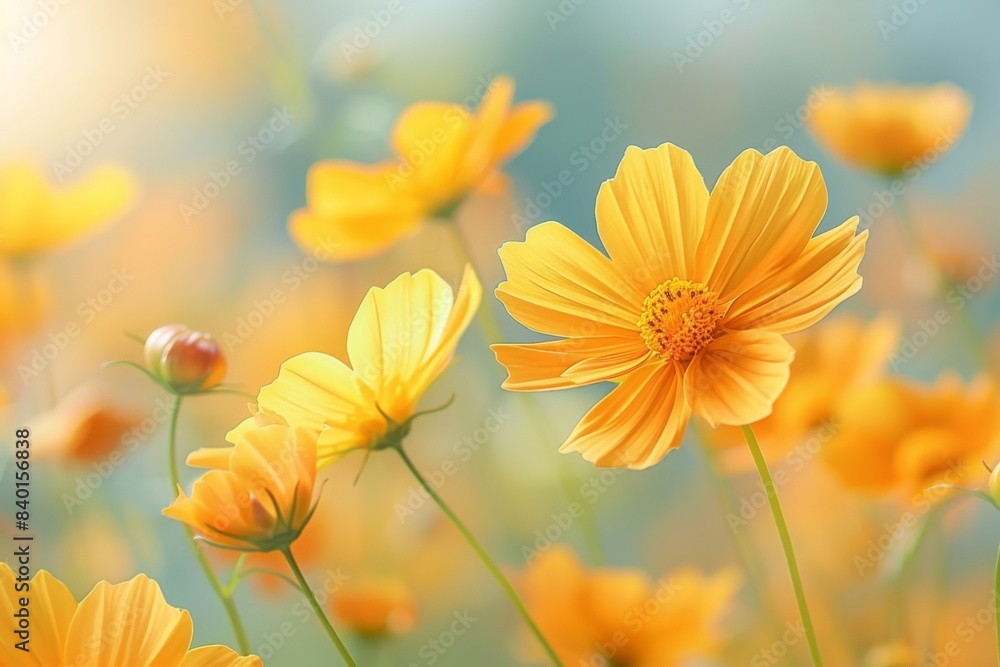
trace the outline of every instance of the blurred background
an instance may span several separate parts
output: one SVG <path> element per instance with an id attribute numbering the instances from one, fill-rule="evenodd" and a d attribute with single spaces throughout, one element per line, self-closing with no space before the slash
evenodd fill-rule
<path id="1" fill-rule="evenodd" d="M 402 273 L 430 266 L 455 285 L 462 272 L 447 228 L 432 223 L 375 259 L 349 264 L 321 264 L 291 243 L 287 215 L 304 204 L 308 166 L 326 157 L 375 162 L 390 156 L 389 135 L 397 114 L 418 99 L 475 104 L 494 75 L 509 74 L 517 83 L 517 100 L 548 100 L 557 116 L 506 170 L 514 184 L 508 197 L 474 196 L 456 213 L 493 310 L 510 342 L 539 339 L 509 318 L 491 292 L 503 276 L 495 249 L 537 222 L 556 219 L 597 244 L 593 201 L 628 146 L 654 147 L 667 140 L 690 150 L 709 184 L 746 147 L 766 151 L 782 143 L 821 166 L 831 196 L 822 230 L 871 209 L 885 182 L 829 156 L 807 129 L 810 96 L 861 82 L 955 83 L 975 104 L 964 138 L 905 188 L 907 207 L 936 257 L 972 272 L 991 256 L 996 240 L 1000 92 L 996 2 L 848 1 L 822 3 L 748 0 L 606 3 L 589 0 L 450 1 L 149 0 L 5 0 L 0 15 L 0 163 L 31 163 L 54 184 L 70 184 L 109 164 L 125 168 L 137 184 L 130 206 L 99 232 L 31 260 L 12 262 L 13 285 L 5 303 L 4 432 L 37 423 L 55 432 L 51 451 L 36 451 L 33 503 L 36 561 L 83 595 L 101 578 L 118 582 L 144 571 L 160 583 L 170 604 L 193 611 L 196 644 L 232 643 L 230 630 L 175 524 L 159 514 L 169 500 L 164 394 L 132 369 L 101 367 L 113 360 L 141 361 L 141 345 L 131 339 L 172 321 L 215 334 L 229 357 L 229 381 L 251 394 L 275 377 L 281 361 L 308 349 L 344 355 L 347 327 L 365 291 Z M 710 575 L 732 567 L 747 582 L 736 536 L 758 550 L 776 624 L 766 619 L 746 582 L 712 624 L 719 644 L 687 664 L 806 664 L 787 578 L 770 514 L 755 510 L 734 530 L 693 427 L 683 447 L 647 472 L 602 472 L 557 447 L 608 385 L 531 396 L 548 418 L 544 430 L 529 418 L 523 398 L 499 390 L 503 374 L 475 325 L 462 340 L 458 360 L 424 400 L 429 407 L 457 392 L 455 407 L 419 422 L 408 442 L 413 457 L 512 577 L 552 541 L 569 544 L 586 565 L 638 569 L 654 582 L 683 566 Z M 403 592 L 383 638 L 345 631 L 363 665 L 539 665 L 508 602 L 437 508 L 423 499 L 397 459 L 376 454 L 355 486 L 360 456 L 335 464 L 305 549 L 309 580 L 336 595 L 373 581 Z M 865 495 L 846 489 L 813 454 L 774 466 L 790 470 L 782 495 L 829 664 L 859 664 L 872 648 L 892 640 L 885 607 L 895 555 L 859 567 L 872 545 L 893 555 L 914 541 L 907 525 L 888 548 L 877 542 L 911 511 L 908 494 Z M 892 372 L 928 382 L 949 368 L 968 381 L 996 355 L 997 293 L 987 279 L 963 313 L 985 348 L 974 354 L 966 326 L 944 326 L 927 338 L 921 328 L 941 306 L 919 254 L 907 245 L 889 214 L 861 221 L 873 234 L 861 270 L 866 286 L 833 317 L 895 318 L 900 346 L 882 356 Z M 991 576 L 1000 518 L 974 499 L 956 499 L 922 548 L 910 596 L 908 628 L 922 663 L 954 641 L 962 650 L 947 664 L 980 665 L 992 655 Z M 275 578 L 248 579 L 237 594 L 254 649 L 274 667 L 329 664 L 327 639 L 295 594 Z M 246 399 L 219 395 L 188 400 L 181 417 L 180 450 L 222 444 L 226 431 L 246 416 Z M 98 401 L 107 414 L 85 427 L 114 432 L 122 457 L 75 460 L 60 449 L 81 427 L 72 404 Z M 735 506 L 753 502 L 760 485 L 738 449 L 721 464 L 736 477 Z M 0 480 L 0 498 L 13 498 L 10 462 Z M 455 634 L 455 613 L 475 620 Z M 563 521 L 573 502 L 585 515 Z M 556 193 L 552 185 L 565 169 L 571 174 Z M 986 470 L 967 484 L 985 487 Z M 213 553 L 221 569 L 233 559 Z M 898 357 L 905 341 L 916 353 Z"/>

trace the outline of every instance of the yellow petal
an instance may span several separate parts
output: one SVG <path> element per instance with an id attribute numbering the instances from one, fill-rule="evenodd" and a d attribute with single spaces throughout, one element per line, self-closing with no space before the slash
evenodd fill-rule
<path id="1" fill-rule="evenodd" d="M 80 604 L 69 630 L 66 647 L 66 655 L 75 657 L 72 664 L 98 667 L 142 667 L 154 665 L 168 667 L 180 664 L 188 650 L 192 634 L 192 623 L 188 612 L 168 606 L 158 585 L 143 574 L 126 583 L 111 586 L 106 582 L 100 582 Z"/>
<path id="2" fill-rule="evenodd" d="M 178 667 L 263 667 L 263 662 L 256 656 L 243 657 L 227 647 L 216 645 L 194 649 L 188 653 Z"/>
<path id="3" fill-rule="evenodd" d="M 599 234 L 610 256 L 629 280 L 637 285 L 642 292 L 649 293 L 659 284 L 673 277 L 688 277 L 694 273 L 696 255 L 704 224 L 709 197 L 704 181 L 689 153 L 671 144 L 664 144 L 655 149 L 643 150 L 631 146 L 627 149 L 615 176 L 601 186 L 597 199 L 596 215 Z"/>
<path id="4" fill-rule="evenodd" d="M 631 338 L 577 338 L 531 344 L 499 344 L 491 346 L 499 363 L 505 367 L 509 375 L 502 388 L 513 391 L 532 391 L 580 386 L 614 378 L 634 370 L 649 357 L 649 352 L 638 335 Z"/>
<path id="5" fill-rule="evenodd" d="M 721 424 L 732 425 L 751 424 L 769 415 L 773 404 L 786 385 L 789 375 L 789 367 L 794 356 L 794 349 L 780 335 L 760 330 L 752 330 L 728 334 L 716 339 L 692 359 L 684 377 L 685 393 L 694 413 L 704 418 L 714 427 Z"/>
<path id="6" fill-rule="evenodd" d="M 467 152 L 464 168 L 471 172 L 483 174 L 492 170 L 494 163 L 494 148 L 499 134 L 510 111 L 515 89 L 513 81 L 508 76 L 497 76 L 491 82 L 485 95 L 477 108 L 474 119 L 475 133 Z"/>
<path id="7" fill-rule="evenodd" d="M 507 161 L 523 151 L 534 139 L 540 127 L 551 121 L 555 114 L 553 107 L 548 103 L 539 101 L 532 101 L 515 104 L 505 119 L 495 139 L 493 149 L 493 158 L 494 164 L 499 164 Z"/>
<path id="8" fill-rule="evenodd" d="M 265 495 L 277 502 L 277 510 L 286 521 L 291 521 L 294 526 L 302 525 L 311 508 L 313 490 L 316 474 L 317 441 L 318 431 L 302 427 L 291 428 L 278 425 L 259 427 L 249 431 L 235 447 L 230 462 L 230 470 L 248 484 L 263 501 Z M 294 506 L 295 514 L 290 513 Z"/>
<path id="9" fill-rule="evenodd" d="M 413 188 L 425 200 L 438 205 L 445 205 L 455 198 L 464 194 L 466 189 L 475 185 L 485 174 L 473 174 L 466 171 L 467 154 L 476 134 L 476 125 L 470 112 L 460 105 L 440 102 L 418 102 L 408 107 L 398 118 L 392 134 L 392 145 L 401 162 L 396 175 L 403 178 L 402 185 Z"/>
<path id="10" fill-rule="evenodd" d="M 561 337 L 628 337 L 638 330 L 638 320 L 645 294 L 636 289 L 610 260 L 570 230 L 557 222 L 547 222 L 532 227 L 527 233 L 525 242 L 507 242 L 498 250 L 508 279 L 497 287 L 496 294 L 513 318 L 535 331 Z"/>
<path id="11" fill-rule="evenodd" d="M 695 279 L 719 295 L 719 300 L 725 302 L 740 294 L 775 268 L 793 260 L 801 254 L 823 216 L 827 206 L 827 190 L 817 164 L 801 159 L 786 147 L 781 147 L 764 156 L 752 149 L 741 154 L 721 175 L 709 199 L 704 233 L 698 252 L 698 262 Z"/>
<path id="12" fill-rule="evenodd" d="M 644 469 L 658 462 L 671 450 L 680 445 L 690 414 L 690 409 L 684 398 L 679 367 L 670 364 L 658 363 L 645 366 L 625 377 L 620 384 L 586 414 L 559 450 L 563 452 L 575 451 L 598 467 L 626 467 L 634 469 Z"/>
<path id="13" fill-rule="evenodd" d="M 234 450 L 234 447 L 212 447 L 208 448 L 201 448 L 190 453 L 185 461 L 188 466 L 223 470 L 229 469 L 231 457 Z"/>
<path id="14" fill-rule="evenodd" d="M 822 319 L 835 307 L 860 289 L 862 280 L 857 271 L 865 250 L 869 230 L 855 236 L 858 218 L 854 217 L 837 227 L 812 239 L 798 258 L 747 291 L 734 302 L 724 321 L 724 325 L 732 329 L 762 328 L 782 334 L 792 333 L 807 328 Z"/>
<path id="15" fill-rule="evenodd" d="M 30 667 L 56 667 L 65 664 L 64 649 L 70 625 L 78 603 L 67 587 L 46 571 L 40 571 L 30 582 L 30 591 L 18 591 L 14 573 L 6 563 L 0 563 L 0 633 L 0 664 Z M 17 628 L 14 614 L 21 609 L 20 600 L 23 596 L 29 598 L 30 632 L 29 654 L 13 647 L 22 640 L 13 633 Z"/>

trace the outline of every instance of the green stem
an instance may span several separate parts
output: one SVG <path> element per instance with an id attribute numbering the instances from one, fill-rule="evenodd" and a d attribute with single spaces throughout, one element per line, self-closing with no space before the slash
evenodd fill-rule
<path id="1" fill-rule="evenodd" d="M 791 539 L 773 480 L 752 428 L 748 424 L 741 427 L 765 490 L 780 538 L 795 596 L 814 667 L 822 667 L 822 660 L 807 603 Z"/>
<path id="2" fill-rule="evenodd" d="M 357 667 L 357 664 L 333 627 L 314 594 L 291 552 L 290 546 L 279 550 L 285 558 L 297 581 L 301 590 L 307 599 L 313 611 L 323 626 L 327 634 L 336 648 L 347 667 Z"/>
<path id="3" fill-rule="evenodd" d="M 592 512 L 584 512 L 578 522 L 589 556 L 595 565 L 602 565 L 607 563 L 597 522 Z M 515 392 L 534 428 L 534 432 L 541 434 L 541 438 L 547 442 L 556 441 L 556 436 L 551 427 L 551 422 L 541 410 L 537 402 L 528 393 Z M 481 305 L 477 313 L 477 321 L 484 336 L 489 344 L 503 342 L 503 334 L 490 302 Z M 557 463 L 557 472 L 562 490 L 571 504 L 579 501 L 577 490 L 579 480 L 561 463 Z M 459 260 L 474 266 L 471 249 L 454 219 L 448 219 L 446 223 L 451 229 L 455 243 Z"/>
<path id="4" fill-rule="evenodd" d="M 544 649 L 553 663 L 558 667 L 563 667 L 563 664 L 534 621 L 515 590 L 501 571 L 470 531 L 445 502 L 441 498 L 418 470 L 403 449 L 401 444 L 394 447 L 413 476 L 460 532 L 476 553 L 510 600 L 522 618 Z"/>
<path id="5" fill-rule="evenodd" d="M 909 584 L 921 550 L 932 530 L 937 514 L 938 506 L 934 506 L 929 509 L 920 526 L 919 531 L 904 553 L 902 559 L 895 584 L 894 608 L 890 617 L 890 636 L 895 639 L 902 639 L 905 633 L 906 618 L 906 592 Z"/>
<path id="6" fill-rule="evenodd" d="M 220 600 L 226 612 L 235 635 L 240 651 L 243 655 L 250 655 L 250 647 L 246 632 L 231 594 L 224 587 L 209 563 L 207 558 L 195 541 L 192 529 L 187 524 L 182 524 L 187 540 L 195 555 L 213 590 Z M 182 398 L 181 394 L 172 394 L 168 438 L 169 467 L 174 499 L 179 495 L 180 481 L 176 453 L 177 428 Z"/>

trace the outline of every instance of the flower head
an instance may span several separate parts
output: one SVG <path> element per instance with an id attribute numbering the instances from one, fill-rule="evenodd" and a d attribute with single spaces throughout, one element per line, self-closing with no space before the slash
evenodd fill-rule
<path id="1" fill-rule="evenodd" d="M 146 338 L 144 350 L 145 360 L 151 373 L 176 393 L 183 394 L 208 390 L 220 384 L 226 373 L 226 361 L 220 345 L 210 334 L 190 330 L 182 325 L 166 325 L 155 330 Z"/>
<path id="2" fill-rule="evenodd" d="M 992 378 L 982 375 L 967 386 L 952 374 L 944 374 L 933 384 L 923 384 L 903 378 L 888 378 L 876 384 L 853 392 L 840 403 L 835 417 L 840 427 L 835 438 L 824 446 L 822 456 L 839 480 L 849 488 L 876 494 L 899 491 L 917 494 L 936 484 L 959 485 L 981 477 L 983 459 L 992 460 L 1000 443 L 1000 406 L 997 387 Z"/>
<path id="3" fill-rule="evenodd" d="M 708 577 L 690 569 L 675 570 L 654 583 L 645 573 L 636 570 L 607 568 L 586 570 L 572 551 L 561 545 L 554 545 L 538 556 L 520 579 L 524 602 L 543 633 L 565 665 L 592 664 L 626 665 L 630 667 L 675 667 L 692 658 L 709 656 L 717 650 L 719 642 L 714 626 L 727 610 L 739 581 L 732 572 L 724 571 Z"/>
<path id="4" fill-rule="evenodd" d="M 501 166 L 527 147 L 540 126 L 552 119 L 552 108 L 545 102 L 512 103 L 515 84 L 505 76 L 495 78 L 474 113 L 459 104 L 439 102 L 419 102 L 406 109 L 397 121 L 392 137 L 395 159 L 372 166 L 343 161 L 326 161 L 315 164 L 308 173 L 306 208 L 295 211 L 289 219 L 289 231 L 298 244 L 311 252 L 321 249 L 333 260 L 357 260 L 376 255 L 415 230 L 425 220 L 453 209 L 462 199 L 475 190 L 495 189 L 502 184 Z"/>
<path id="5" fill-rule="evenodd" d="M 98 168 L 77 182 L 64 186 L 51 185 L 41 171 L 24 164 L 11 164 L 0 167 L 0 255 L 10 257 L 25 257 L 65 245 L 110 223 L 125 211 L 135 197 L 135 185 L 129 173 L 115 167 Z"/>
<path id="6" fill-rule="evenodd" d="M 833 89 L 817 94 L 810 103 L 811 113 L 808 120 L 808 127 L 819 142 L 832 153 L 851 164 L 889 175 L 899 174 L 917 162 L 933 161 L 957 142 L 964 130 L 972 110 L 972 102 L 962 89 L 950 84 L 940 84 L 928 87 L 887 84 L 881 85 L 863 84 L 852 90 Z"/>
<path id="7" fill-rule="evenodd" d="M 597 466 L 649 467 L 679 445 L 692 412 L 714 425 L 746 425 L 767 417 L 787 381 L 794 351 L 782 336 L 808 328 L 861 287 L 857 269 L 864 251 L 868 231 L 856 235 L 857 217 L 813 238 L 827 205 L 826 187 L 816 163 L 803 161 L 785 147 L 764 155 L 752 150 L 744 151 L 720 177 L 710 195 L 688 152 L 667 143 L 652 151 L 629 147 L 615 177 L 602 185 L 597 200 L 597 228 L 610 259 L 558 222 L 546 222 L 529 230 L 525 242 L 507 243 L 499 251 L 507 276 L 496 293 L 516 321 L 558 340 L 529 344 L 505 344 L 492 346 L 509 375 L 503 387 L 517 391 L 561 389 L 614 380 L 619 384 L 587 414 L 562 446 L 562 451 L 577 451 Z"/>
<path id="8" fill-rule="evenodd" d="M 189 613 L 168 605 L 157 583 L 142 574 L 123 584 L 99 583 L 79 604 L 67 587 L 46 571 L 41 571 L 30 581 L 31 601 L 30 608 L 31 628 L 29 637 L 18 637 L 18 619 L 14 615 L 21 608 L 22 588 L 16 588 L 16 575 L 6 563 L 0 563 L 0 609 L 5 610 L 0 625 L 0 664 L 30 667 L 180 667 L 263 667 L 257 656 L 242 657 L 227 647 L 216 645 L 189 650 L 194 628 Z M 16 643 L 30 637 L 30 654 L 14 647 Z"/>
<path id="9" fill-rule="evenodd" d="M 33 452 L 40 457 L 86 462 L 103 460 L 120 446 L 125 435 L 143 420 L 144 415 L 120 405 L 104 391 L 94 386 L 83 386 L 74 391 L 51 410 L 35 418 L 30 426 L 33 437 Z"/>
<path id="10" fill-rule="evenodd" d="M 332 596 L 332 606 L 334 614 L 347 627 L 359 634 L 372 637 L 403 634 L 412 629 L 417 619 L 417 609 L 409 588 L 401 581 L 382 579 L 371 579 L 358 582 L 349 582 Z"/>
<path id="11" fill-rule="evenodd" d="M 383 288 L 372 288 L 363 300 L 351 324 L 346 341 L 350 366 L 327 354 L 316 352 L 302 353 L 284 362 L 275 381 L 260 390 L 255 414 L 226 435 L 230 443 L 237 440 L 258 421 L 280 419 L 292 426 L 303 426 L 319 431 L 319 467 L 327 465 L 351 449 L 376 448 L 392 445 L 406 435 L 420 399 L 433 382 L 449 366 L 458 343 L 481 302 L 482 287 L 471 267 L 467 267 L 457 293 L 435 272 L 425 269 L 414 274 L 404 273 Z"/>
<path id="12" fill-rule="evenodd" d="M 210 466 L 226 464 L 208 472 L 194 484 L 190 498 L 182 492 L 162 513 L 189 525 L 210 542 L 220 546 L 245 551 L 269 551 L 286 548 L 298 538 L 312 514 L 316 467 L 316 430 L 272 425 L 247 430 L 229 451 L 226 462 L 216 455 L 207 462 Z M 205 466 L 206 459 L 195 451 L 189 459 L 189 463 Z M 221 450 L 207 450 L 215 454 Z"/>

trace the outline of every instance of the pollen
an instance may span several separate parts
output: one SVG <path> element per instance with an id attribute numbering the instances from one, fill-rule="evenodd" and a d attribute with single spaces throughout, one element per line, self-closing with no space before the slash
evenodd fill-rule
<path id="1" fill-rule="evenodd" d="M 717 300 L 716 293 L 709 291 L 704 284 L 674 278 L 657 286 L 645 299 L 638 323 L 640 333 L 649 350 L 666 360 L 687 361 L 710 343 L 716 335 L 717 324 L 724 312 Z"/>

